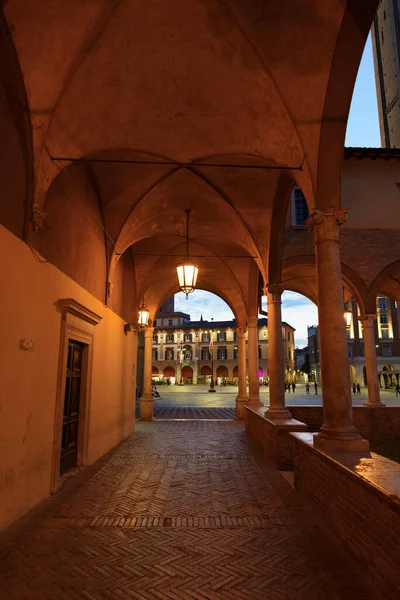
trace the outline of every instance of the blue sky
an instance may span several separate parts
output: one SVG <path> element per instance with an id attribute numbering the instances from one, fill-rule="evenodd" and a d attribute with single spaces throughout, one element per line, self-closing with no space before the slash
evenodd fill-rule
<path id="1" fill-rule="evenodd" d="M 369 35 L 360 66 L 354 92 L 350 111 L 345 144 L 347 146 L 356 146 L 377 147 L 381 145 L 380 140 L 378 114 L 372 52 L 371 37 Z M 282 319 L 296 328 L 295 337 L 296 347 L 304 347 L 307 343 L 307 326 L 318 323 L 317 307 L 305 297 L 290 291 L 285 291 L 282 298 Z M 177 294 L 175 298 L 176 310 L 186 312 L 191 315 L 192 320 L 198 320 L 202 314 L 203 318 L 209 320 L 213 317 L 215 321 L 232 319 L 233 315 L 226 303 L 215 295 L 201 290 L 196 290 L 186 302 L 184 294 Z"/>

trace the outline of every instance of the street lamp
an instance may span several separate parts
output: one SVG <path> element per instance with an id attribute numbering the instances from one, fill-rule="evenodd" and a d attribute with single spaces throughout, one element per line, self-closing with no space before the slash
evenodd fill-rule
<path id="1" fill-rule="evenodd" d="M 190 260 L 189 253 L 189 215 L 191 211 L 190 209 L 186 209 L 186 255 L 184 263 L 177 266 L 177 272 L 180 290 L 185 294 L 186 299 L 188 299 L 189 294 L 195 291 L 199 268 Z"/>

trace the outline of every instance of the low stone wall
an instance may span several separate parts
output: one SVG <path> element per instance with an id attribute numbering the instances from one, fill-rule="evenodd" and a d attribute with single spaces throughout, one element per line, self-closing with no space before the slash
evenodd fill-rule
<path id="1" fill-rule="evenodd" d="M 399 558 L 400 536 L 400 465 L 374 453 L 335 452 L 325 453 L 313 447 L 311 433 L 295 433 L 291 436 L 294 441 L 294 479 L 296 489 L 319 509 L 321 518 L 328 521 L 331 528 L 362 566 L 375 578 L 384 598 L 400 598 L 400 581 Z"/>
<path id="2" fill-rule="evenodd" d="M 364 439 L 370 439 L 375 436 L 385 436 L 400 435 L 400 406 L 390 406 L 379 408 L 369 408 L 362 406 L 355 406 L 353 409 L 353 415 L 354 423 Z M 318 431 L 323 422 L 323 413 L 322 406 L 290 406 L 289 408 L 294 419 L 306 423 L 311 431 Z"/>
<path id="3" fill-rule="evenodd" d="M 264 417 L 265 408 L 252 409 L 246 406 L 246 430 L 248 434 L 262 450 L 265 455 L 281 470 L 291 470 L 293 467 L 293 439 L 290 435 L 290 432 L 297 431 L 307 431 L 307 425 L 296 420 L 291 419 L 275 421 Z"/>

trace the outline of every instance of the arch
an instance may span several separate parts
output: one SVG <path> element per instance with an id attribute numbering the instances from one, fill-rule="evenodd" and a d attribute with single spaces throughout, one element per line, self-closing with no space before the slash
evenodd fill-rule
<path id="1" fill-rule="evenodd" d="M 239 374 L 238 376 L 238 365 L 235 365 L 233 369 L 233 378 L 238 378 Z"/>
<path id="2" fill-rule="evenodd" d="M 202 376 L 211 376 L 212 374 L 212 370 L 210 366 L 208 365 L 203 365 L 200 370 L 201 377 Z"/>
<path id="3" fill-rule="evenodd" d="M 377 296 L 380 292 L 385 294 L 391 297 L 398 302 L 400 302 L 400 260 L 391 263 L 384 268 L 380 272 L 371 283 L 369 291 L 371 299 L 375 300 Z"/>
<path id="4" fill-rule="evenodd" d="M 163 370 L 163 375 L 166 377 L 175 377 L 175 368 L 171 366 L 166 366 Z"/>
<path id="5" fill-rule="evenodd" d="M 153 365 L 152 368 L 152 375 L 157 375 L 159 374 L 159 370 L 158 367 L 157 367 Z"/>
<path id="6" fill-rule="evenodd" d="M 23 76 L 12 34 L 2 8 L 0 8 L 0 79 L 1 83 L 0 94 L 1 149 L 0 178 L 2 185 L 2 194 L 0 204 L 0 218 L 3 225 L 17 236 L 25 240 L 28 238 L 34 193 L 34 158 L 31 116 L 29 112 L 29 105 Z"/>
<path id="7" fill-rule="evenodd" d="M 219 365 L 216 370 L 216 375 L 217 377 L 226 378 L 228 377 L 228 368 L 224 365 Z"/>
<path id="8" fill-rule="evenodd" d="M 316 174 L 315 187 L 318 191 L 316 201 L 317 208 L 340 208 L 341 202 L 341 174 L 347 122 L 356 78 L 366 41 L 380 0 L 365 0 L 362 4 L 357 0 L 348 0 L 345 5 L 340 27 L 336 37 L 333 58 L 330 67 L 329 78 L 326 89 L 319 140 L 318 158 Z"/>
<path id="9" fill-rule="evenodd" d="M 190 366 L 186 365 L 182 367 L 182 375 L 183 377 L 192 378 L 193 376 L 193 368 Z"/>
<path id="10" fill-rule="evenodd" d="M 287 257 L 282 264 L 282 282 L 285 288 L 299 293 L 307 297 L 317 305 L 315 255 L 301 255 Z M 355 271 L 342 261 L 341 266 L 343 283 L 348 289 L 359 305 L 361 314 L 375 311 L 370 301 L 370 293 L 365 283 Z M 304 272 L 303 276 L 298 277 L 298 273 L 299 267 L 304 267 Z"/>

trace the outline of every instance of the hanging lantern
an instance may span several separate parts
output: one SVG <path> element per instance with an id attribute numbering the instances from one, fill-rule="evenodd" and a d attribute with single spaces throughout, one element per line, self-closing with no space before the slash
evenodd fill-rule
<path id="1" fill-rule="evenodd" d="M 149 323 L 149 310 L 144 307 L 144 302 L 142 302 L 142 305 L 139 310 L 138 315 L 138 324 L 141 326 L 147 326 Z"/>
<path id="2" fill-rule="evenodd" d="M 344 313 L 344 317 L 347 329 L 348 328 L 350 328 L 352 320 L 352 311 L 348 309 L 345 309 Z"/>
<path id="3" fill-rule="evenodd" d="M 196 265 L 185 262 L 185 263 L 177 266 L 177 272 L 179 284 L 181 290 L 185 295 L 187 300 L 189 294 L 195 290 L 196 286 L 197 278 L 199 269 Z"/>
<path id="4" fill-rule="evenodd" d="M 199 269 L 189 258 L 189 215 L 191 211 L 190 209 L 186 209 L 186 258 L 183 264 L 177 265 L 177 272 L 180 290 L 185 294 L 187 300 L 190 293 L 191 293 L 195 290 Z"/>

